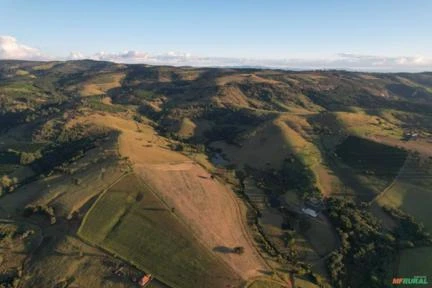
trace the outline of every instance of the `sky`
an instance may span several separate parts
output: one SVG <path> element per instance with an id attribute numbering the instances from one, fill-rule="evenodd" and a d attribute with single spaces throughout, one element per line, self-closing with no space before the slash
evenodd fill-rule
<path id="1" fill-rule="evenodd" d="M 340 0 L 305 0 L 291 1 L 287 0 L 209 1 L 124 0 L 120 1 L 102 0 L 0 0 L 0 59 L 61 60 L 86 58 L 128 63 L 206 66 L 264 66 L 290 69 L 331 69 L 336 68 L 358 70 L 417 71 L 432 70 L 432 37 L 430 33 L 432 26 L 432 0 L 364 0 L 360 1 Z"/>

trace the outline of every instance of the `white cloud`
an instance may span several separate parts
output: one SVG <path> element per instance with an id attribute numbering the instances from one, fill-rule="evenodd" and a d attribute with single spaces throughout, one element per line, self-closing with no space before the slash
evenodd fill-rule
<path id="1" fill-rule="evenodd" d="M 357 69 L 382 70 L 390 70 L 404 71 L 417 70 L 432 70 L 432 58 L 426 58 L 422 56 L 412 56 L 390 57 L 382 56 L 366 55 L 345 53 L 338 54 L 339 59 L 333 62 L 333 65 L 344 65 L 345 62 L 353 63 L 352 67 Z"/>
<path id="2" fill-rule="evenodd" d="M 176 52 L 171 51 L 166 53 L 157 54 L 153 54 L 141 51 L 131 50 L 115 53 L 102 51 L 91 55 L 86 55 L 80 52 L 71 52 L 67 57 L 50 57 L 36 49 L 20 43 L 13 36 L 0 36 L 0 59 L 46 60 L 69 60 L 90 59 L 117 62 L 118 63 L 139 63 L 155 65 L 189 66 L 208 67 L 221 67 L 225 66 L 234 67 L 238 66 L 247 67 L 261 67 L 285 69 L 342 69 L 368 71 L 432 71 L 432 58 L 428 58 L 420 55 L 416 56 L 408 56 L 394 57 L 367 55 L 347 53 L 340 53 L 330 58 L 314 58 L 262 59 L 227 57 L 204 57 L 192 55 L 190 53 Z"/>
<path id="3" fill-rule="evenodd" d="M 72 51 L 67 58 L 67 60 L 76 60 L 85 59 L 85 57 L 81 52 L 77 51 Z"/>
<path id="4" fill-rule="evenodd" d="M 118 53 L 109 53 L 102 51 L 93 55 L 88 57 L 88 58 L 96 60 L 111 61 L 115 62 L 128 63 L 144 63 L 149 60 L 150 55 L 148 53 L 135 51 L 126 51 Z"/>
<path id="5" fill-rule="evenodd" d="M 156 65 L 191 66 L 195 66 L 202 67 L 206 66 L 219 67 L 227 66 L 232 67 L 238 66 L 249 67 L 264 67 L 284 69 L 341 69 L 371 71 L 419 71 L 432 70 L 432 60 L 421 56 L 411 57 L 391 57 L 343 53 L 337 54 L 332 58 L 324 59 L 320 58 L 312 59 L 268 59 L 224 57 L 201 57 L 192 55 L 188 53 L 171 52 L 160 54 L 152 54 L 136 51 L 126 51 L 119 53 L 112 53 L 100 52 L 88 57 L 90 59 L 110 61 L 121 63 L 140 63 Z"/>
<path id="6" fill-rule="evenodd" d="M 0 59 L 9 59 L 32 60 L 41 60 L 46 58 L 42 54 L 39 50 L 25 45 L 18 42 L 14 37 L 10 36 L 0 36 Z"/>

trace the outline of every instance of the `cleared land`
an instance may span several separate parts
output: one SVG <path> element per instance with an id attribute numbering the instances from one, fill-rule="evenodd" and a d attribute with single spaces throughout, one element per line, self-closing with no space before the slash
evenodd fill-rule
<path id="1" fill-rule="evenodd" d="M 392 187 L 385 192 L 378 200 L 378 204 L 392 206 L 401 209 L 414 216 L 417 220 L 422 222 L 428 230 L 432 232 L 432 219 L 430 216 L 430 204 L 432 200 L 432 192 L 429 187 L 432 187 L 432 160 L 428 159 L 424 160 L 411 156 L 407 161 L 404 168 Z"/>
<path id="2" fill-rule="evenodd" d="M 234 270 L 245 278 L 257 276 L 268 270 L 264 262 L 260 257 L 249 237 L 243 222 L 245 217 L 245 211 L 227 188 L 216 180 L 211 178 L 211 175 L 200 166 L 193 163 L 182 163 L 180 164 L 172 164 L 152 165 L 136 164 L 135 169 L 150 185 L 159 191 L 162 198 L 169 206 L 174 208 L 177 214 L 190 228 L 194 233 L 210 250 L 231 265 Z M 244 247 L 244 253 L 240 256 L 232 252 L 233 248 L 238 246 Z"/>
<path id="3" fill-rule="evenodd" d="M 401 173 L 391 188 L 386 191 L 378 200 L 378 204 L 399 208 L 413 216 L 415 220 L 422 223 L 429 233 L 432 233 L 432 218 L 430 212 L 430 204 L 432 200 L 432 192 L 430 188 L 432 187 L 432 160 L 419 158 L 411 156 L 407 161 Z M 409 249 L 402 251 L 399 261 L 399 269 L 398 271 L 401 276 L 422 275 L 432 276 L 431 270 L 432 264 L 432 247 L 425 247 L 423 248 Z"/>
<path id="4" fill-rule="evenodd" d="M 283 284 L 279 282 L 268 280 L 256 280 L 248 286 L 246 287 L 249 288 L 282 288 L 289 287 L 285 285 L 287 284 Z"/>
<path id="5" fill-rule="evenodd" d="M 338 168 L 341 180 L 346 183 L 354 189 L 359 197 L 365 201 L 370 200 L 376 195 L 383 191 L 394 179 L 398 174 L 401 167 L 402 167 L 407 156 L 407 152 L 401 149 L 383 144 L 371 141 L 367 139 L 354 136 L 350 136 L 335 148 L 335 152 L 340 163 Z"/>
<path id="6" fill-rule="evenodd" d="M 398 276 L 403 277 L 413 277 L 413 275 L 417 275 L 426 276 L 430 279 L 432 276 L 431 268 L 432 266 L 432 247 L 424 247 L 422 248 L 418 248 L 406 250 L 402 251 L 400 256 L 399 263 Z"/>
<path id="7" fill-rule="evenodd" d="M 181 223 L 164 204 L 147 189 L 139 183 L 138 179 L 133 175 L 128 175 L 100 197 L 86 216 L 79 231 L 81 237 L 126 260 L 139 268 L 152 273 L 159 279 L 173 287 L 223 287 L 229 284 L 239 284 L 239 278 L 224 265 L 215 258 L 190 235 L 188 228 Z"/>
<path id="8" fill-rule="evenodd" d="M 87 96 L 91 96 L 105 94 L 109 90 L 113 88 L 120 87 L 122 79 L 126 76 L 122 73 L 109 73 L 111 74 L 99 75 L 91 79 L 84 83 L 80 89 L 80 94 L 85 97 Z"/>
<path id="9" fill-rule="evenodd" d="M 258 253 L 245 227 L 245 209 L 229 188 L 212 177 L 205 169 L 191 161 L 188 157 L 169 149 L 169 142 L 164 138 L 157 136 L 151 127 L 146 125 L 139 125 L 135 122 L 117 117 L 93 114 L 85 118 L 75 120 L 82 123 L 90 123 L 112 128 L 120 131 L 119 148 L 120 154 L 128 157 L 133 164 L 136 174 L 147 184 L 166 202 L 169 207 L 174 208 L 176 214 L 191 230 L 199 240 L 213 255 L 222 259 L 237 273 L 244 279 L 261 275 L 270 269 Z M 232 253 L 232 249 L 238 246 L 244 247 L 244 253 L 240 256 Z"/>

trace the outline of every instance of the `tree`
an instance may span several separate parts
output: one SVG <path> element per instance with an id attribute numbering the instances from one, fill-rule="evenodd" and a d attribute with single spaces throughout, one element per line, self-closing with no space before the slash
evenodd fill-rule
<path id="1" fill-rule="evenodd" d="M 4 192 L 9 192 L 13 191 L 14 188 L 14 184 L 18 183 L 16 178 L 11 178 L 7 175 L 5 175 L 0 178 L 0 195 Z"/>
<path id="2" fill-rule="evenodd" d="M 244 253 L 244 247 L 240 246 L 236 246 L 238 247 L 234 247 L 233 250 L 234 253 L 240 255 Z"/>
<path id="3" fill-rule="evenodd" d="M 21 152 L 20 155 L 20 164 L 23 165 L 27 165 L 31 163 L 40 158 L 41 158 L 41 153 L 39 152 L 34 153 L 26 152 Z"/>
<path id="4" fill-rule="evenodd" d="M 11 186 L 12 186 L 13 182 L 13 180 L 7 175 L 5 175 L 0 178 L 0 185 L 5 188 L 7 188 Z"/>

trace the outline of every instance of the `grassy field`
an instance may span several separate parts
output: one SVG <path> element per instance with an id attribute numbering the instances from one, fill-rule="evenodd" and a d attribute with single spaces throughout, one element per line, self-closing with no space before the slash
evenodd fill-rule
<path id="1" fill-rule="evenodd" d="M 295 288 L 318 288 L 319 286 L 306 280 L 300 278 L 296 278 L 295 281 Z"/>
<path id="2" fill-rule="evenodd" d="M 399 264 L 398 277 L 412 277 L 417 275 L 420 276 L 428 276 L 428 280 L 431 281 L 432 273 L 432 247 L 424 247 L 422 248 L 418 248 L 403 250 L 400 255 Z"/>
<path id="3" fill-rule="evenodd" d="M 188 118 L 183 118 L 180 125 L 179 129 L 177 133 L 179 137 L 186 139 L 191 137 L 194 136 L 196 127 L 195 123 Z"/>
<path id="4" fill-rule="evenodd" d="M 263 280 L 259 279 L 261 280 L 257 280 L 251 283 L 247 288 L 282 288 L 286 287 L 285 285 L 279 282 L 274 281 L 270 280 Z"/>
<path id="5" fill-rule="evenodd" d="M 403 132 L 401 128 L 393 124 L 394 121 L 391 122 L 377 116 L 369 115 L 363 112 L 364 111 L 360 111 L 356 113 L 342 112 L 336 112 L 335 114 L 336 118 L 339 123 L 352 134 L 357 135 L 361 137 L 366 137 L 374 135 L 383 135 L 395 138 L 400 138 L 403 136 Z"/>
<path id="6" fill-rule="evenodd" d="M 224 284 L 239 282 L 235 275 L 222 264 L 216 260 L 194 240 L 188 231 L 176 218 L 171 211 L 166 209 L 162 204 L 152 193 L 139 183 L 135 175 L 130 175 L 115 185 L 98 200 L 87 214 L 79 230 L 79 235 L 84 239 L 128 261 L 144 271 L 153 273 L 157 278 L 173 287 L 220 287 Z"/>
<path id="7" fill-rule="evenodd" d="M 414 157 L 410 157 L 405 165 L 403 170 L 394 185 L 383 196 L 379 198 L 378 203 L 382 205 L 386 205 L 396 207 L 401 209 L 415 217 L 416 220 L 423 223 L 426 229 L 432 232 L 432 219 L 430 216 L 430 204 L 432 200 L 432 192 L 429 187 L 432 187 L 432 159 L 421 159 Z"/>
<path id="8" fill-rule="evenodd" d="M 121 86 L 121 82 L 125 75 L 122 73 L 110 73 L 108 74 L 102 74 L 92 78 L 82 85 L 80 92 L 81 96 L 91 96 L 105 94 L 109 90 L 113 88 L 119 87 Z"/>
<path id="9" fill-rule="evenodd" d="M 100 96 L 87 96 L 85 101 L 90 108 L 97 111 L 110 112 L 114 113 L 127 111 L 127 108 L 118 105 L 108 104 L 107 103 L 104 97 Z"/>
<path id="10" fill-rule="evenodd" d="M 339 157 L 347 164 L 360 173 L 364 173 L 391 180 L 397 175 L 405 160 L 407 154 L 404 150 L 378 143 L 365 139 L 353 136 L 349 136 L 346 140 L 337 147 L 336 152 Z"/>
<path id="11" fill-rule="evenodd" d="M 422 223 L 428 232 L 432 234 L 432 219 L 430 216 L 430 204 L 432 200 L 432 192 L 429 187 L 432 187 L 432 160 L 428 159 L 421 159 L 414 157 L 410 157 L 407 162 L 401 174 L 394 185 L 383 196 L 378 199 L 378 204 L 399 208 L 413 216 L 415 220 Z M 425 247 L 423 248 L 410 249 L 402 251 L 399 262 L 399 276 L 426 275 L 432 277 L 432 247 Z"/>
<path id="12" fill-rule="evenodd" d="M 317 219 L 313 219 L 309 218 L 307 220 L 310 226 L 308 230 L 304 232 L 304 235 L 310 243 L 313 248 L 320 256 L 324 256 L 338 248 L 339 243 L 338 238 L 330 222 L 323 216 Z"/>
<path id="13" fill-rule="evenodd" d="M 338 167 L 334 167 L 340 179 L 349 187 L 351 187 L 358 197 L 364 201 L 368 201 L 381 192 L 391 183 L 398 174 L 407 156 L 407 152 L 401 149 L 354 136 L 350 136 L 337 146 L 336 145 L 334 164 Z"/>
<path id="14" fill-rule="evenodd" d="M 120 260 L 105 254 L 96 248 L 84 243 L 75 236 L 71 236 L 66 225 L 58 225 L 44 230 L 44 239 L 36 252 L 29 257 L 24 267 L 24 276 L 21 278 L 20 287 L 101 287 L 124 288 L 136 287 L 133 282 L 133 278 L 140 277 L 143 273 L 137 269 L 126 264 Z M 148 287 L 155 288 L 166 288 L 166 286 L 154 282 Z M 122 275 L 115 275 L 113 272 L 121 267 Z"/>

